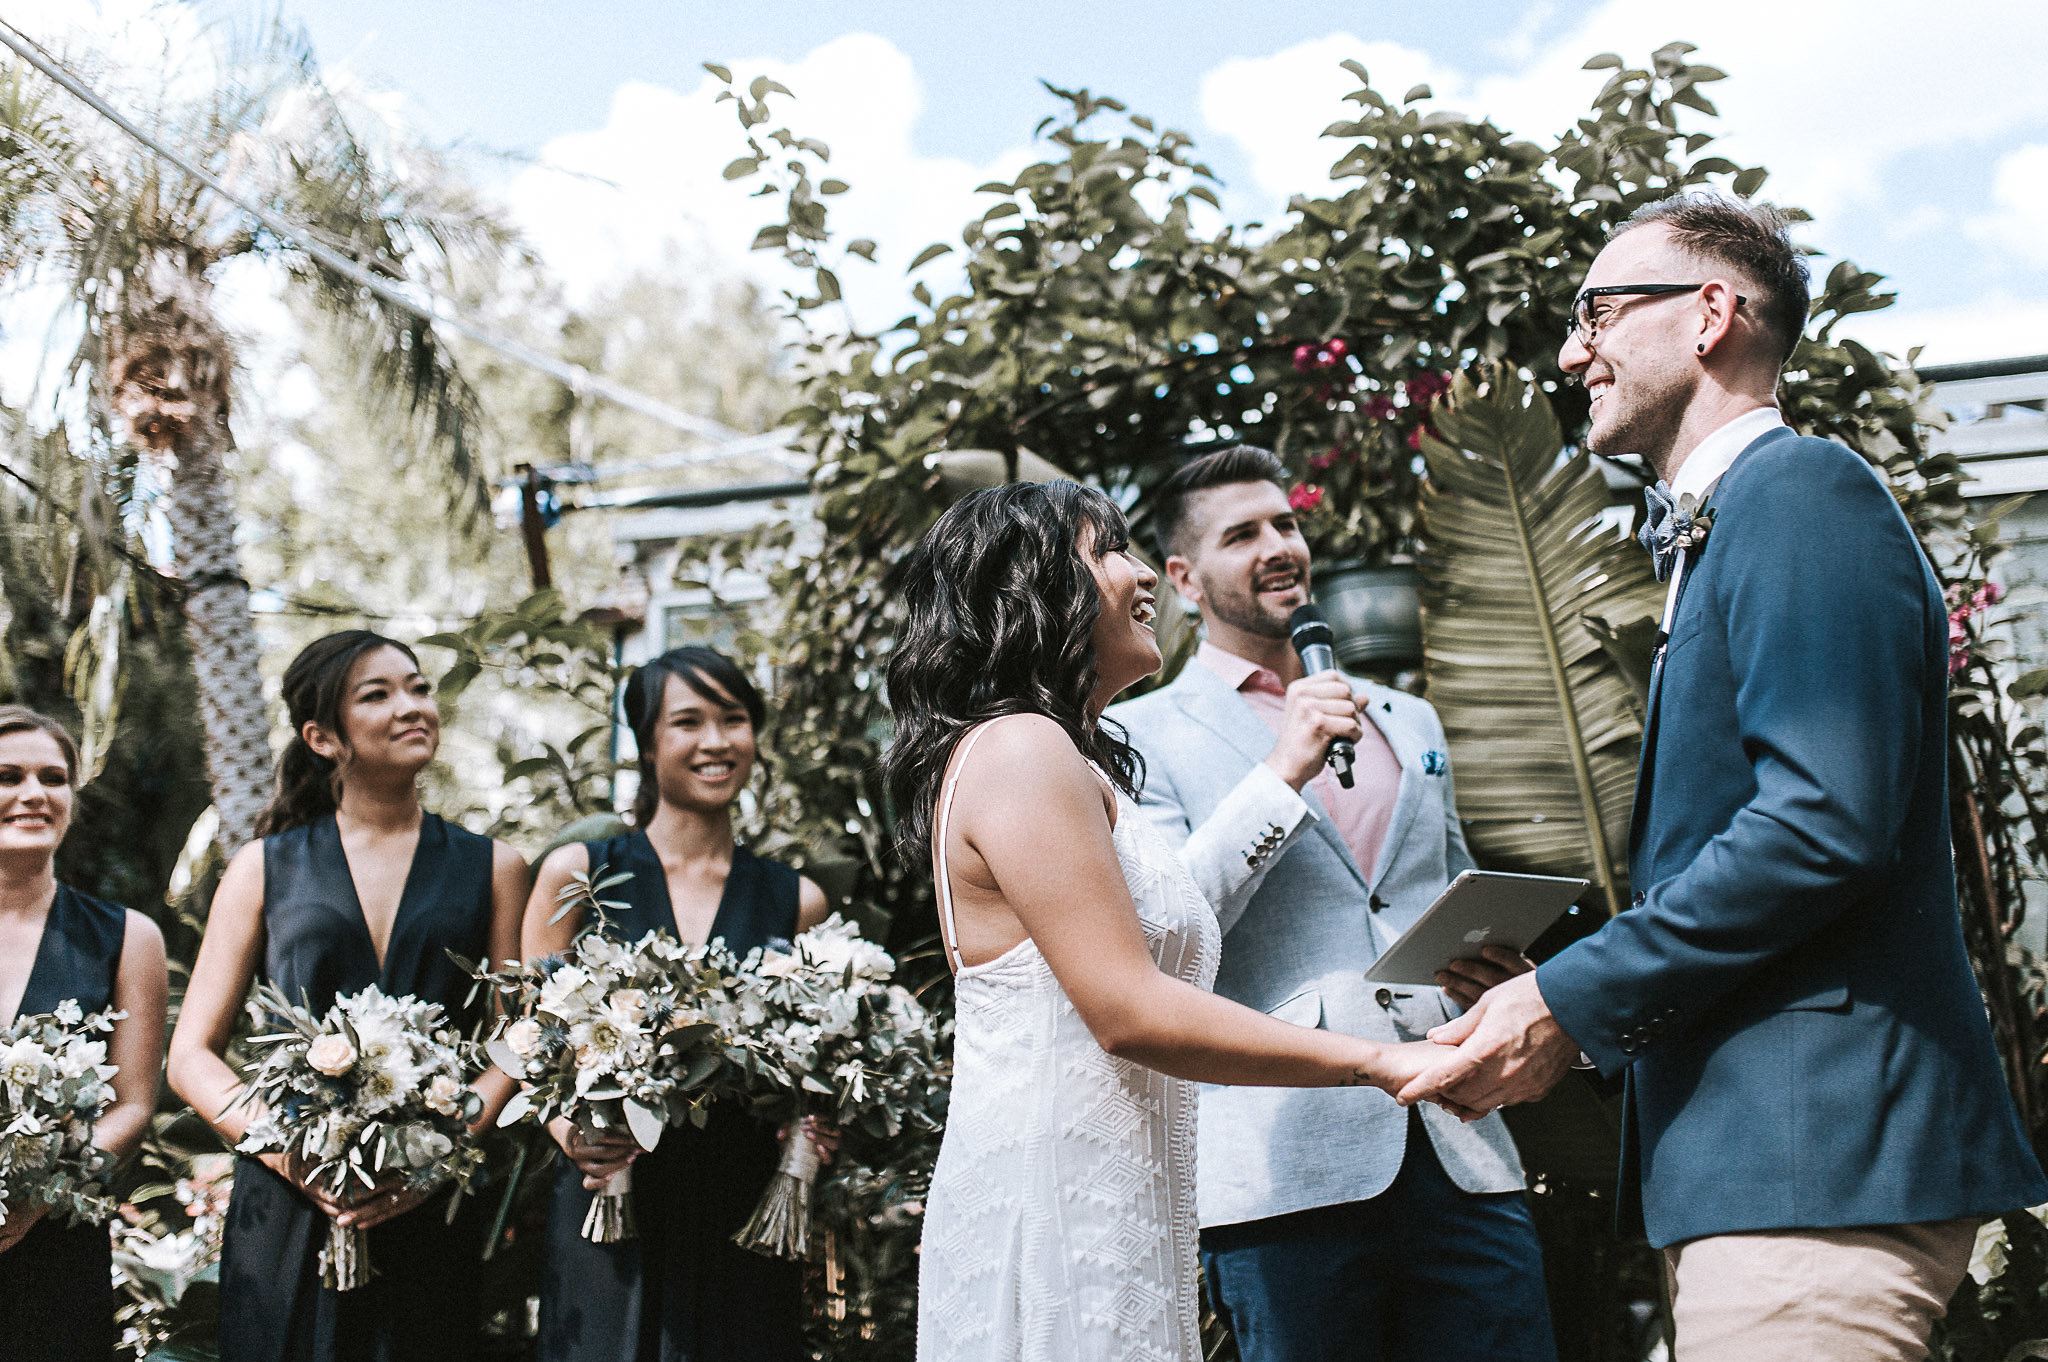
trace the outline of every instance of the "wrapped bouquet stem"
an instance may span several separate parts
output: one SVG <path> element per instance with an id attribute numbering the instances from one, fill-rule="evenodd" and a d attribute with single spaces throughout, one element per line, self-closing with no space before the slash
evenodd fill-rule
<path id="1" fill-rule="evenodd" d="M 613 1174 L 592 1198 L 581 1227 L 583 1237 L 593 1242 L 606 1244 L 623 1242 L 636 1238 L 637 1232 L 631 1203 L 632 1170 L 630 1166 Z"/>
<path id="2" fill-rule="evenodd" d="M 735 1240 L 742 1247 L 770 1256 L 787 1259 L 807 1259 L 810 1255 L 813 1189 L 823 1166 L 822 1156 L 801 1119 L 786 1129 L 779 1164 L 754 1212 Z"/>

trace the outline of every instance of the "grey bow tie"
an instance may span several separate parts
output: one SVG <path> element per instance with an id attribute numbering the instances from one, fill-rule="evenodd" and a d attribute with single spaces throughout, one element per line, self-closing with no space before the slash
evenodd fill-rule
<path id="1" fill-rule="evenodd" d="M 1644 489 L 1646 508 L 1644 519 L 1637 536 L 1645 549 L 1652 555 L 1655 574 L 1659 582 L 1668 581 L 1676 565 L 1679 553 L 1687 546 L 1696 522 L 1697 500 L 1689 495 L 1675 499 L 1667 482 L 1661 480 Z"/>

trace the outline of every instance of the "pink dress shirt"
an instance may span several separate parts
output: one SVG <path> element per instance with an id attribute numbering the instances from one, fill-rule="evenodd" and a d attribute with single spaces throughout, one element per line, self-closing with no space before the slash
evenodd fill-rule
<path id="1" fill-rule="evenodd" d="M 1344 789 L 1326 767 L 1308 783 L 1369 884 L 1373 881 L 1376 859 L 1384 844 L 1398 796 L 1401 777 L 1400 762 L 1375 724 L 1361 715 L 1363 734 L 1357 744 L 1353 789 Z M 1285 685 L 1275 673 L 1204 640 L 1194 661 L 1209 668 L 1242 696 L 1256 715 L 1277 735 L 1285 710 Z"/>

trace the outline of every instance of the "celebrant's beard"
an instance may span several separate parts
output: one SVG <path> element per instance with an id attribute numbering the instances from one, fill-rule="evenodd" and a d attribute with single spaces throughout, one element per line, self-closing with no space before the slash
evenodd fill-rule
<path id="1" fill-rule="evenodd" d="M 1265 639 L 1283 640 L 1288 638 L 1291 609 L 1277 614 L 1263 606 L 1249 582 L 1236 582 L 1227 590 L 1209 589 L 1206 594 L 1206 604 L 1209 611 L 1217 620 L 1243 633 Z M 1309 580 L 1308 569 L 1304 566 L 1302 575 L 1304 592 Z"/>

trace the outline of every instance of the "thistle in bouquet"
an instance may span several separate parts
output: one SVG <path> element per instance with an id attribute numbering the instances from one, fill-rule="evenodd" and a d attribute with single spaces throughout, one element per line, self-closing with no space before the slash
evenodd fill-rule
<path id="1" fill-rule="evenodd" d="M 605 934 L 605 893 L 630 877 L 602 874 L 579 874 L 564 888 L 556 918 L 581 907 L 588 925 L 564 952 L 478 975 L 502 997 L 503 1014 L 486 1049 L 494 1063 L 524 1085 L 499 1116 L 500 1126 L 530 1117 L 544 1124 L 565 1116 L 585 1136 L 628 1136 L 640 1150 L 653 1151 L 668 1125 L 703 1124 L 712 1080 L 724 1064 L 724 1033 L 705 1003 L 720 994 L 732 964 L 731 956 L 715 946 L 687 946 L 659 931 L 627 944 Z M 631 1166 L 614 1173 L 592 1201 L 581 1228 L 585 1238 L 601 1243 L 621 1242 L 635 1236 L 631 1204 Z"/>
<path id="2" fill-rule="evenodd" d="M 250 1006 L 260 1031 L 248 1044 L 259 1057 L 247 1071 L 242 1099 L 258 1109 L 237 1149 L 250 1154 L 277 1153 L 306 1170 L 303 1180 L 346 1205 L 386 1189 L 421 1194 L 452 1184 L 462 1194 L 486 1157 L 469 1129 L 481 1113 L 482 1099 L 467 1083 L 481 1063 L 437 1003 L 387 995 L 374 986 L 338 998 L 323 1015 L 294 1003 L 272 985 L 263 985 Z M 339 1291 L 360 1287 L 371 1276 L 365 1229 L 332 1220 L 320 1260 L 324 1284 Z"/>
<path id="3" fill-rule="evenodd" d="M 0 1234 L 10 1219 L 38 1208 L 71 1223 L 105 1222 L 115 1207 L 103 1184 L 110 1160 L 93 1142 L 94 1126 L 113 1104 L 115 1067 L 107 1063 L 108 1039 L 121 1012 L 85 1014 L 75 1001 L 65 1001 L 53 1012 L 20 1017 L 0 1031 Z"/>
<path id="4" fill-rule="evenodd" d="M 895 960 L 836 913 L 785 950 L 755 950 L 743 962 L 729 998 L 735 1077 L 755 1115 L 786 1129 L 783 1159 L 751 1218 L 735 1239 L 742 1246 L 773 1257 L 800 1259 L 811 1256 L 813 1192 L 822 1167 L 818 1150 L 802 1129 L 809 1120 L 887 1140 L 932 1121 L 927 1093 L 938 1066 L 938 1030 L 915 996 L 891 982 Z"/>

